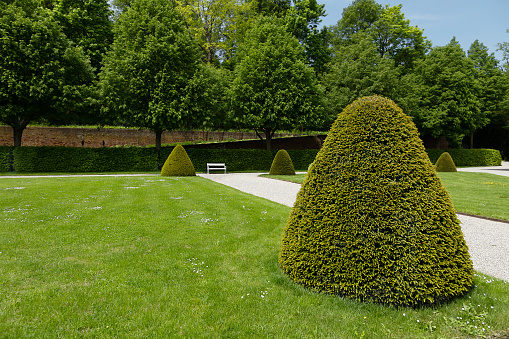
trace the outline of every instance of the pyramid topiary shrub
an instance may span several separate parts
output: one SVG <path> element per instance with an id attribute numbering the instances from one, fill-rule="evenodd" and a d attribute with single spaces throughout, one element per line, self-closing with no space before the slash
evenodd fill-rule
<path id="1" fill-rule="evenodd" d="M 290 156 L 286 150 L 282 149 L 277 152 L 272 163 L 269 173 L 271 175 L 295 175 L 295 171 L 293 163 Z"/>
<path id="2" fill-rule="evenodd" d="M 161 176 L 196 176 L 195 169 L 187 153 L 182 145 L 176 145 L 168 157 L 163 166 L 161 172 Z"/>
<path id="3" fill-rule="evenodd" d="M 378 96 L 360 98 L 346 107 L 336 120 L 308 172 L 283 232 L 279 261 L 280 267 L 295 282 L 321 292 L 337 294 L 360 300 L 393 305 L 414 307 L 439 303 L 465 294 L 473 285 L 473 267 L 460 226 L 450 199 L 427 156 L 414 124 L 393 101 Z"/>
<path id="4" fill-rule="evenodd" d="M 451 156 L 448 152 L 445 152 L 441 154 L 441 155 L 438 159 L 435 165 L 436 171 L 439 172 L 457 172 L 457 170 L 454 162 Z"/>

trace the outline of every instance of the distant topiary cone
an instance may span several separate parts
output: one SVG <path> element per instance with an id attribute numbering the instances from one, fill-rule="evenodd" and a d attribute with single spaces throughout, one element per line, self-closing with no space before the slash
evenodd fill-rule
<path id="1" fill-rule="evenodd" d="M 182 145 L 177 145 L 172 151 L 165 162 L 162 168 L 161 172 L 161 176 L 194 176 L 196 175 L 194 167 L 187 153 Z"/>
<path id="2" fill-rule="evenodd" d="M 465 294 L 473 285 L 473 267 L 461 229 L 449 196 L 439 180 L 419 138 L 416 127 L 393 101 L 378 96 L 360 98 L 346 107 L 336 120 L 310 169 L 298 195 L 283 233 L 279 261 L 281 269 L 295 282 L 315 290 L 349 297 L 359 300 L 399 306 L 416 306 L 436 304 Z"/>
<path id="3" fill-rule="evenodd" d="M 445 152 L 441 154 L 436 163 L 435 166 L 437 172 L 457 172 L 457 169 L 453 160 L 451 156 L 448 152 Z"/>
<path id="4" fill-rule="evenodd" d="M 290 156 L 286 150 L 282 149 L 277 152 L 277 153 L 272 163 L 269 173 L 271 175 L 295 175 L 295 171 L 293 163 Z"/>

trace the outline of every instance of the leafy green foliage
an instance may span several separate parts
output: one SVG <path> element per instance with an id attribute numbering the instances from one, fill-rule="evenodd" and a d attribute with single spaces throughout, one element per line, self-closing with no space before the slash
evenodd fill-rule
<path id="1" fill-rule="evenodd" d="M 290 156 L 286 150 L 282 149 L 277 152 L 277 153 L 274 159 L 270 168 L 269 175 L 295 175 L 295 171 L 292 160 Z"/>
<path id="2" fill-rule="evenodd" d="M 374 0 L 355 0 L 351 5 L 344 9 L 342 18 L 338 22 L 331 30 L 334 34 L 333 43 L 337 48 L 342 45 L 355 43 L 354 36 L 361 32 L 367 34 L 376 46 L 380 57 L 393 59 L 395 64 L 402 66 L 407 72 L 413 67 L 413 63 L 424 56 L 431 46 L 431 44 L 423 35 L 423 30 L 415 26 L 411 26 L 409 20 L 405 19 L 401 5 L 391 7 L 387 4 L 384 8 Z"/>
<path id="3" fill-rule="evenodd" d="M 54 13 L 65 35 L 75 44 L 83 49 L 86 55 L 90 58 L 92 67 L 99 73 L 103 56 L 108 50 L 113 41 L 112 21 L 110 19 L 111 13 L 107 0 L 56 0 L 54 4 Z"/>
<path id="4" fill-rule="evenodd" d="M 245 14 L 249 12 L 250 6 L 249 2 L 233 0 L 176 0 L 177 8 L 183 15 L 187 27 L 189 27 L 195 39 L 199 44 L 203 54 L 203 60 L 209 64 L 213 63 L 218 64 L 220 60 L 231 59 L 238 41 L 245 32 L 251 19 Z"/>
<path id="5" fill-rule="evenodd" d="M 20 146 L 23 131 L 29 123 L 42 120 L 52 123 L 60 123 L 76 119 L 82 109 L 87 106 L 87 101 L 90 96 L 90 86 L 94 76 L 89 62 L 81 49 L 72 46 L 49 11 L 41 8 L 29 9 L 18 7 L 11 4 L 0 10 L 0 86 L 0 121 L 12 127 L 14 131 L 14 146 Z"/>
<path id="6" fill-rule="evenodd" d="M 456 166 L 500 166 L 502 160 L 500 152 L 498 150 L 488 149 L 449 149 L 445 150 L 435 149 L 427 149 L 426 151 L 432 163 L 435 163 L 441 155 L 442 153 L 447 152 L 450 154 L 453 159 Z"/>
<path id="7" fill-rule="evenodd" d="M 435 168 L 437 172 L 457 172 L 457 170 L 454 162 L 451 156 L 448 152 L 443 152 L 440 156 L 435 164 Z"/>
<path id="8" fill-rule="evenodd" d="M 472 288 L 473 280 L 472 262 L 450 199 L 425 152 L 414 124 L 391 100 L 374 96 L 361 98 L 350 105 L 339 115 L 310 169 L 299 193 L 283 233 L 279 261 L 281 268 L 294 281 L 313 290 L 342 295 L 361 300 L 400 306 L 416 306 L 437 304 L 463 295 Z"/>
<path id="9" fill-rule="evenodd" d="M 352 37 L 352 44 L 339 45 L 335 50 L 335 56 L 329 66 L 329 72 L 322 77 L 322 84 L 326 88 L 325 95 L 326 104 L 325 108 L 331 123 L 336 119 L 337 113 L 341 111 L 349 104 L 359 97 L 376 94 L 396 99 L 399 95 L 401 85 L 400 72 L 395 66 L 394 61 L 380 56 L 374 43 L 364 32 L 360 32 Z"/>
<path id="10" fill-rule="evenodd" d="M 156 147 L 160 149 L 160 138 L 162 131 L 193 126 L 197 121 L 201 121 L 200 116 L 189 114 L 196 102 L 188 99 L 194 96 L 193 89 L 199 88 L 193 83 L 193 79 L 201 69 L 202 64 L 199 48 L 183 24 L 181 15 L 175 10 L 172 3 L 164 0 L 135 0 L 128 9 L 118 17 L 115 27 L 115 40 L 110 51 L 105 57 L 105 63 L 101 76 L 101 87 L 105 103 L 102 112 L 106 119 L 115 122 L 123 122 L 131 126 L 148 128 L 156 133 Z"/>
<path id="11" fill-rule="evenodd" d="M 291 36 L 277 19 L 260 18 L 249 32 L 244 42 L 239 48 L 239 62 L 236 67 L 233 83 L 231 89 L 231 97 L 236 121 L 243 125 L 265 133 L 267 149 L 271 148 L 271 140 L 276 130 L 281 129 L 292 129 L 297 126 L 309 126 L 318 124 L 322 120 L 321 89 L 318 85 L 314 71 L 303 62 L 303 50 L 296 38 Z"/>
<path id="12" fill-rule="evenodd" d="M 172 151 L 165 162 L 162 168 L 161 172 L 161 176 L 194 176 L 196 175 L 194 167 L 187 153 L 182 145 L 177 145 Z"/>
<path id="13" fill-rule="evenodd" d="M 431 135 L 435 137 L 442 135 L 446 136 L 449 142 L 455 146 L 459 146 L 464 135 L 469 134 L 482 127 L 488 122 L 485 112 L 481 111 L 480 92 L 479 82 L 474 76 L 475 69 L 473 61 L 467 58 L 460 45 L 454 39 L 446 46 L 434 48 L 424 59 L 417 62 L 415 67 L 416 83 L 415 91 L 420 98 L 418 108 L 411 114 L 422 135 Z"/>
<path id="14" fill-rule="evenodd" d="M 285 20 L 287 28 L 299 41 L 304 48 L 307 64 L 312 66 L 317 73 L 324 73 L 326 69 L 326 65 L 329 61 L 331 56 L 331 51 L 329 45 L 332 35 L 327 27 L 317 29 L 322 17 L 326 15 L 324 10 L 325 5 L 319 3 L 315 0 L 293 0 L 293 5 L 286 12 Z"/>

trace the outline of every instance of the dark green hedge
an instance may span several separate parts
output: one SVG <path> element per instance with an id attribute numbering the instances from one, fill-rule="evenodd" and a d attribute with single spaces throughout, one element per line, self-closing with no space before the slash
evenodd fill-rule
<path id="1" fill-rule="evenodd" d="M 12 156 L 12 152 L 14 149 L 14 147 L 8 146 L 0 146 L 0 172 L 8 172 L 11 170 Z"/>
<path id="2" fill-rule="evenodd" d="M 174 147 L 163 148 L 158 160 L 156 148 L 124 147 L 100 148 L 62 147 L 0 147 L 0 172 L 8 172 L 12 166 L 16 172 L 111 172 L 134 171 L 156 171 L 161 168 Z M 206 162 L 225 162 L 229 171 L 268 171 L 277 152 L 255 149 L 200 149 L 188 148 L 186 150 L 197 172 L 206 172 Z M 448 150 L 457 166 L 478 166 L 501 165 L 501 154 L 495 150 L 479 149 L 481 150 Z M 307 170 L 309 165 L 314 159 L 319 150 L 287 150 L 296 170 Z M 445 150 L 427 150 L 430 160 L 434 163 Z"/>
<path id="3" fill-rule="evenodd" d="M 129 171 L 153 171 L 157 170 L 157 154 L 155 149 L 151 148 L 140 148 L 136 147 L 128 148 L 85 148 L 63 147 L 19 147 L 14 150 L 14 170 L 17 172 L 96 172 Z"/>
<path id="4" fill-rule="evenodd" d="M 500 152 L 498 150 L 490 149 L 449 149 L 445 150 L 431 149 L 425 149 L 432 163 L 436 163 L 436 162 L 442 153 L 447 152 L 450 154 L 456 166 L 500 166 L 502 159 Z"/>

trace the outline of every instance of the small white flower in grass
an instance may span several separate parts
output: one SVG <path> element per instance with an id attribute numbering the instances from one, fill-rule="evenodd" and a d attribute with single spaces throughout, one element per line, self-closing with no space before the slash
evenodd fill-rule
<path id="1" fill-rule="evenodd" d="M 404 314 L 403 312 L 403 316 L 406 316 L 405 312 Z"/>
<path id="2" fill-rule="evenodd" d="M 418 324 L 420 321 L 418 318 L 417 320 Z"/>

